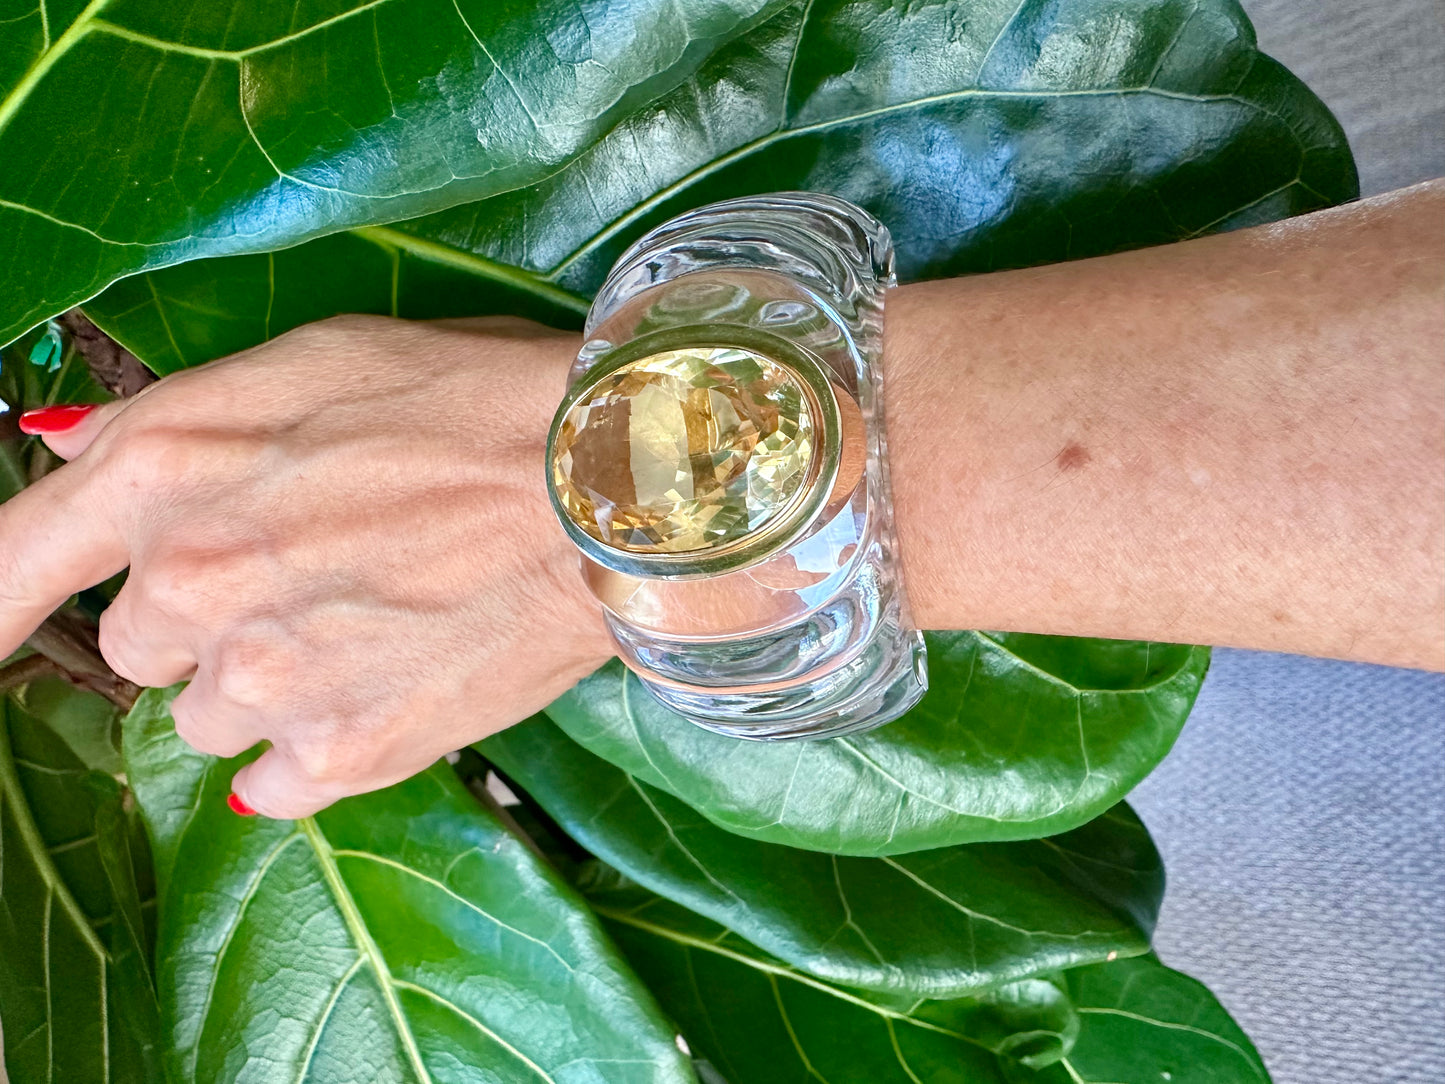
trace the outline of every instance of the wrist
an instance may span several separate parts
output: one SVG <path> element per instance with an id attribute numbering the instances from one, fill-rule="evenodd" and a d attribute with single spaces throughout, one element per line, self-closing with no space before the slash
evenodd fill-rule
<path id="1" fill-rule="evenodd" d="M 532 325 L 534 357 L 528 366 L 525 395 L 528 417 L 526 427 L 528 448 L 525 486 L 531 497 L 533 534 L 546 587 L 534 602 L 545 610 L 554 640 L 549 649 L 580 679 L 612 658 L 617 650 L 601 609 L 587 588 L 577 550 L 562 528 L 550 505 L 545 484 L 547 436 L 557 404 L 568 384 L 569 371 L 577 355 L 578 341 L 574 334 L 550 332 Z"/>
<path id="2" fill-rule="evenodd" d="M 957 568 L 972 565 L 964 520 L 977 494 L 975 476 L 968 468 L 977 461 L 966 447 L 940 447 L 940 441 L 955 438 L 964 427 L 942 424 L 943 416 L 967 409 L 950 388 L 958 366 L 968 365 L 966 359 L 951 360 L 949 379 L 944 379 L 929 332 L 937 323 L 928 283 L 899 287 L 889 292 L 884 327 L 885 408 L 887 412 L 890 479 L 905 591 L 914 621 L 922 630 L 966 627 L 960 620 L 961 600 L 951 581 Z"/>

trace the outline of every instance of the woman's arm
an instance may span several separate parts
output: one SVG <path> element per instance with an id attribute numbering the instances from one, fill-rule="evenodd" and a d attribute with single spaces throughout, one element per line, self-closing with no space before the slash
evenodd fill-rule
<path id="1" fill-rule="evenodd" d="M 887 337 L 893 473 L 910 594 L 923 624 L 1220 642 L 1422 665 L 1441 665 L 1442 524 L 1441 191 L 1437 187 L 1257 231 L 1077 264 L 904 288 L 890 300 Z M 542 473 L 546 430 L 578 341 L 513 320 L 426 324 L 353 316 L 300 329 L 241 355 L 164 379 L 128 401 L 28 421 L 68 463 L 0 508 L 0 658 L 71 594 L 130 566 L 127 583 L 101 620 L 101 651 L 117 673 L 145 686 L 192 680 L 172 706 L 179 734 L 199 750 L 229 757 L 265 740 L 272 747 L 235 777 L 239 799 L 267 815 L 290 818 L 412 775 L 440 756 L 537 711 L 607 657 L 611 641 L 577 579 L 576 555 L 549 509 Z"/>
<path id="2" fill-rule="evenodd" d="M 1432 668 L 1445 668 L 1445 184 L 1434 182 L 1354 205 L 1256 229 L 1072 264 L 907 286 L 889 295 L 885 357 L 893 480 L 906 581 L 916 618 L 928 628 L 1003 628 L 1063 634 L 1227 644 Z"/>

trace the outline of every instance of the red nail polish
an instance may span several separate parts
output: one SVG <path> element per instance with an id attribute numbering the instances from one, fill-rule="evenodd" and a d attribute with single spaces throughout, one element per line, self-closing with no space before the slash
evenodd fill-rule
<path id="1" fill-rule="evenodd" d="M 74 405 L 58 405 L 31 410 L 22 414 L 18 421 L 19 428 L 24 434 L 32 435 L 63 432 L 73 427 L 86 417 L 96 407 L 92 404 L 76 404 Z"/>
<path id="2" fill-rule="evenodd" d="M 235 813 L 241 816 L 256 816 L 256 811 L 250 807 L 237 795 L 233 793 L 228 796 L 227 803 L 230 809 Z"/>

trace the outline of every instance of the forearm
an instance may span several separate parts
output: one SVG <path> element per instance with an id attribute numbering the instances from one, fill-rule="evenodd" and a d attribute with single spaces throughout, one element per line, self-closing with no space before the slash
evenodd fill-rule
<path id="1" fill-rule="evenodd" d="M 892 465 L 905 574 L 916 617 L 925 628 L 988 627 L 1066 634 L 1228 644 L 1435 668 L 1445 664 L 1445 187 L 1437 184 L 1268 227 L 1067 265 L 914 285 L 890 294 L 886 353 Z"/>

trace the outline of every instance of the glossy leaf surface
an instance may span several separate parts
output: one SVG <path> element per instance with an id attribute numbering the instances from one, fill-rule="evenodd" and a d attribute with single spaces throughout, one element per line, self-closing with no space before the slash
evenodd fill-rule
<path id="1" fill-rule="evenodd" d="M 629 899 L 602 879 L 607 902 L 593 901 L 612 935 L 680 1028 L 692 1051 L 714 1065 L 729 1084 L 789 1084 L 820 1079 L 839 1084 L 1005 1084 L 995 1051 L 1003 1043 L 991 1027 L 978 1029 L 998 1046 L 970 1033 L 972 1002 L 962 1006 L 962 1021 L 945 1009 L 942 1023 L 931 1018 L 940 1003 L 885 1005 L 802 975 L 720 927 L 680 907 L 634 889 Z"/>
<path id="2" fill-rule="evenodd" d="M 125 762 L 154 839 L 164 892 L 157 954 L 163 1025 L 176 1081 L 352 1081 L 362 1066 L 369 1081 L 670 1082 L 689 1078 L 669 1027 L 576 896 L 467 794 L 444 764 L 389 790 L 340 803 L 312 819 L 295 822 L 235 817 L 224 804 L 236 763 L 194 754 L 176 737 L 166 711 L 169 694 L 155 690 L 144 694 L 126 723 Z"/>
<path id="3" fill-rule="evenodd" d="M 729 1083 L 786 1084 L 822 1078 L 832 1084 L 1150 1084 L 1267 1084 L 1268 1079 L 1248 1041 L 1206 988 L 1147 957 L 1104 964 L 1014 984 L 981 999 L 889 1001 L 835 987 L 800 974 L 711 922 L 602 872 L 593 901 L 626 954 L 676 1020 L 693 1051 L 707 1059 Z"/>
<path id="4" fill-rule="evenodd" d="M 722 827 L 755 839 L 841 854 L 892 855 L 962 843 L 1038 838 L 1078 828 L 1114 805 L 1167 754 L 1187 717 L 1208 665 L 1208 649 L 1175 645 L 970 632 L 929 634 L 930 689 L 919 706 L 898 721 L 867 734 L 822 741 L 779 743 L 744 742 L 705 732 L 661 707 L 618 662 L 611 662 L 548 708 L 548 714 L 576 741 L 639 779 L 679 797 Z"/>
<path id="5" fill-rule="evenodd" d="M 149 971 L 145 924 L 130 846 L 132 841 L 119 783 L 107 773 L 91 770 L 37 713 L 13 696 L 0 696 L 0 1015 L 5 1023 L 3 1065 L 16 1084 L 107 1084 L 111 1081 L 145 1083 L 159 1080 L 157 1011 Z"/>
<path id="6" fill-rule="evenodd" d="M 45 677 L 27 684 L 23 694 L 23 704 L 30 714 L 44 720 L 46 727 L 66 744 L 70 751 L 86 767 L 112 776 L 124 772 L 120 754 L 120 709 L 101 696 L 79 690 L 59 678 Z"/>
<path id="7" fill-rule="evenodd" d="M 568 292 L 509 278 L 505 269 L 445 246 L 420 242 L 389 227 L 371 227 L 343 233 L 279 252 L 197 261 L 121 280 L 85 307 L 88 314 L 162 375 L 257 345 L 295 327 L 341 313 L 359 312 L 424 319 L 464 316 L 517 315 L 560 327 L 580 327 L 588 303 Z"/>
<path id="8" fill-rule="evenodd" d="M 1164 887 L 1162 865 L 1143 826 L 1125 805 L 1072 832 L 1051 840 L 949 847 L 891 858 L 840 857 L 742 838 L 719 828 L 681 801 L 588 753 L 540 716 L 482 742 L 481 750 L 519 784 L 580 844 L 637 883 L 717 922 L 806 974 L 843 985 L 929 998 L 959 997 L 1055 969 L 1146 952 Z"/>
<path id="9" fill-rule="evenodd" d="M 8 299 L 0 342 L 128 273 L 205 256 L 270 250 L 345 228 L 412 216 L 535 183 L 572 161 L 623 118 L 691 76 L 708 52 L 768 13 L 766 0 L 633 0 L 615 10 L 588 10 L 563 0 L 499 4 L 486 0 L 321 0 L 295 5 L 129 0 L 52 1 L 31 10 L 10 4 L 0 48 L 0 157 L 9 165 L 0 181 L 0 295 Z"/>
<path id="10" fill-rule="evenodd" d="M 1252 29 L 1234 0 L 981 0 L 882 5 L 866 0 L 814 0 L 670 6 L 640 0 L 608 6 L 602 20 L 569 4 L 495 5 L 480 36 L 511 81 L 478 100 L 475 134 L 454 115 L 403 128 L 361 83 L 402 49 L 393 35 L 420 3 L 388 0 L 276 55 L 307 56 L 320 40 L 352 61 L 306 79 L 277 62 L 246 66 L 255 103 L 269 118 L 255 133 L 292 179 L 270 177 L 246 132 L 209 138 L 201 156 L 231 147 L 237 165 L 207 192 L 238 197 L 224 207 L 180 212 L 204 220 L 180 248 L 133 257 L 130 270 L 225 252 L 274 248 L 318 231 L 393 221 L 425 202 L 442 210 L 328 245 L 305 246 L 274 258 L 192 264 L 116 288 L 87 311 L 161 372 L 208 360 L 335 310 L 453 316 L 510 310 L 569 325 L 623 247 L 661 219 L 718 198 L 799 188 L 842 194 L 874 212 L 894 233 L 903 278 L 933 277 L 1083 257 L 1274 219 L 1349 199 L 1358 189 L 1344 136 L 1325 108 L 1289 73 L 1256 50 Z M 491 65 L 446 11 L 407 42 L 412 77 L 442 64 L 435 80 L 390 83 L 397 116 L 420 113 L 443 81 L 463 88 Z M 639 44 L 609 53 L 608 70 L 631 87 L 596 125 L 597 98 L 553 92 L 584 74 L 629 29 Z M 461 161 L 494 166 L 485 176 L 446 180 L 459 132 Z M 685 58 L 667 66 L 661 43 L 691 39 Z M 358 101 L 336 105 L 341 78 L 358 82 Z M 365 194 L 298 189 L 296 178 Z M 425 155 L 416 163 L 396 156 L 424 140 Z M 516 113 L 517 100 L 535 103 L 533 119 Z M 217 62 L 213 80 L 224 83 L 230 69 Z"/>
<path id="11" fill-rule="evenodd" d="M 1164 966 L 1151 956 L 1070 971 L 1065 977 L 1069 994 L 1082 1026 L 1065 1064 L 1036 1073 L 1017 1072 L 1012 1079 L 1033 1084 L 1196 1084 L 1268 1084 L 1270 1078 L 1253 1044 L 1203 984 Z"/>

